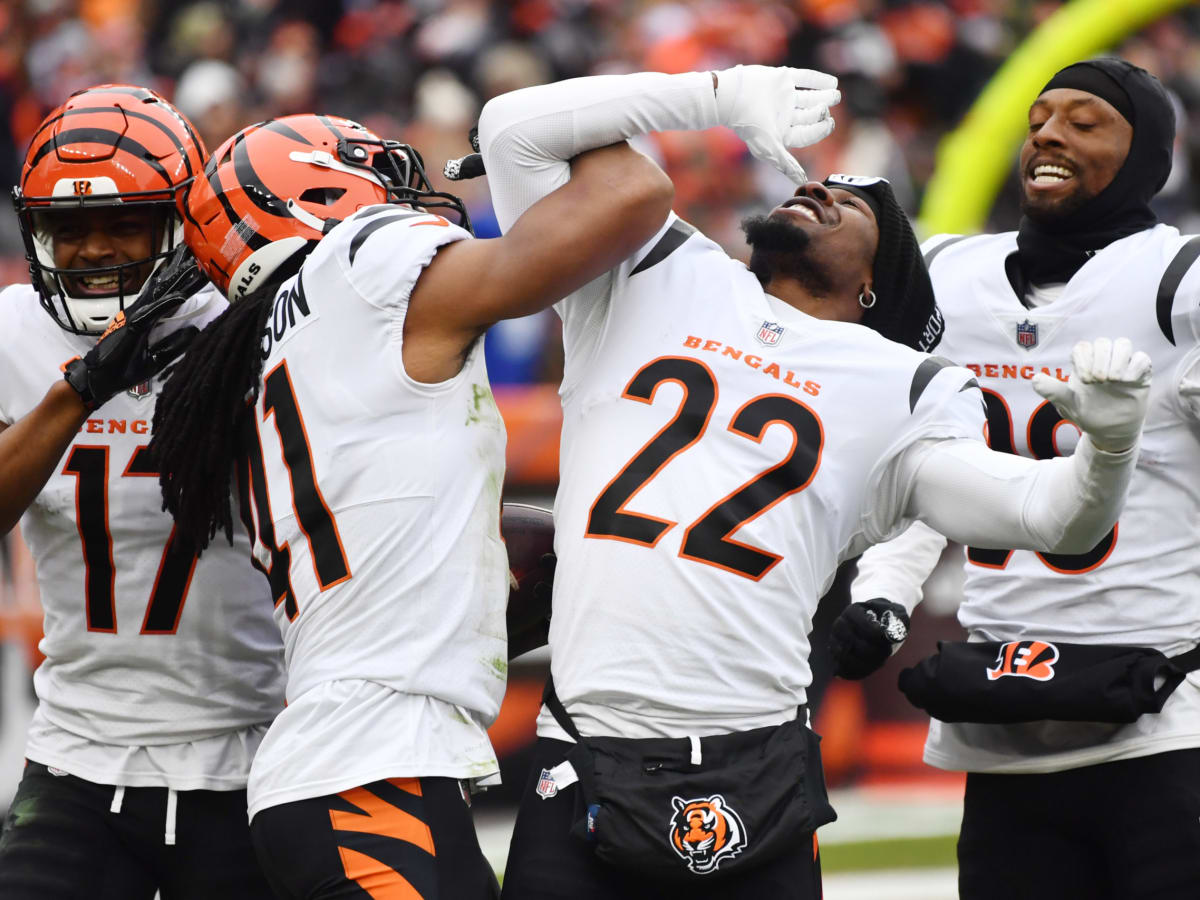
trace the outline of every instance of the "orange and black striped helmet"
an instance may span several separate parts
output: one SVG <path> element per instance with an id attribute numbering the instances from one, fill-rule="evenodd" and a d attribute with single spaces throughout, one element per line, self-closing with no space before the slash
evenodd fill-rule
<path id="1" fill-rule="evenodd" d="M 101 334 L 118 311 L 133 300 L 148 275 L 182 238 L 182 221 L 177 210 L 181 192 L 202 171 L 206 152 L 202 141 L 186 118 L 154 90 L 132 85 L 106 84 L 78 91 L 43 121 L 33 138 L 13 197 L 29 261 L 32 281 L 45 308 L 62 328 L 77 334 Z M 55 263 L 52 227 L 55 217 L 85 209 L 133 207 L 157 210 L 149 257 L 89 268 L 60 268 Z"/>
<path id="2" fill-rule="evenodd" d="M 470 219 L 461 199 L 432 189 L 419 154 L 410 145 L 382 139 L 356 122 L 330 115 L 298 114 L 247 126 L 215 150 L 202 176 L 193 183 L 185 196 L 184 237 L 206 274 L 233 302 L 248 295 L 278 272 L 292 270 L 330 229 L 363 207 L 387 203 L 450 211 L 452 219 L 470 231 Z"/>

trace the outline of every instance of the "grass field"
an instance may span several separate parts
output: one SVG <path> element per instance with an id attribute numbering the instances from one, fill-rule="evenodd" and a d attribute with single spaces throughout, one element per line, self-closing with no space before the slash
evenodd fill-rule
<path id="1" fill-rule="evenodd" d="M 821 845 L 822 873 L 831 874 L 840 872 L 920 868 L 933 868 L 952 867 L 956 865 L 955 847 L 956 835 L 942 835 L 938 836 L 860 841 Z"/>

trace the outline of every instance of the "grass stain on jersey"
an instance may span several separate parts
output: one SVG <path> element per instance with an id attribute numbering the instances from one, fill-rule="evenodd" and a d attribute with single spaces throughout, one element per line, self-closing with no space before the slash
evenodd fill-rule
<path id="1" fill-rule="evenodd" d="M 495 762 L 488 760 L 483 761 L 469 762 L 469 768 L 470 774 L 466 777 L 473 778 L 477 778 L 491 775 L 497 771 Z"/>
<path id="2" fill-rule="evenodd" d="M 488 385 L 472 384 L 472 390 L 473 394 L 470 407 L 467 414 L 466 425 L 482 424 L 486 419 L 493 419 L 498 413 L 493 395 Z"/>
<path id="3" fill-rule="evenodd" d="M 486 661 L 496 677 L 503 679 L 507 677 L 509 665 L 507 660 L 497 655 Z"/>

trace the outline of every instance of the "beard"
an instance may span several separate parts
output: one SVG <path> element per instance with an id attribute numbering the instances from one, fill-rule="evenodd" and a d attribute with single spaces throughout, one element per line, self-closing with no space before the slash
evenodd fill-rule
<path id="1" fill-rule="evenodd" d="M 746 217 L 740 224 L 752 251 L 748 267 L 764 287 L 776 277 L 792 278 L 814 296 L 829 296 L 833 291 L 834 286 L 830 275 L 816 257 L 809 233 L 791 222 L 786 212 L 775 215 Z"/>
<path id="2" fill-rule="evenodd" d="M 1051 225 L 1068 219 L 1074 215 L 1095 196 L 1079 187 L 1071 194 L 1045 204 L 1031 200 L 1023 189 L 1020 193 L 1020 209 L 1023 214 L 1038 224 Z"/>

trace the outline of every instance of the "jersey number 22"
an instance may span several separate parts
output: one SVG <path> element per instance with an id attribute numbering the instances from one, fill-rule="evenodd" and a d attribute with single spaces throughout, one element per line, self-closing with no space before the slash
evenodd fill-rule
<path id="1" fill-rule="evenodd" d="M 721 498 L 685 530 L 679 556 L 758 581 L 783 558 L 777 554 L 732 539 L 733 533 L 789 496 L 807 488 L 819 468 L 824 439 L 820 418 L 805 404 L 783 394 L 765 394 L 749 400 L 734 413 L 726 429 L 734 435 L 760 444 L 769 426 L 778 424 L 791 429 L 794 444 L 785 458 Z M 699 441 L 709 425 L 717 401 L 717 380 L 708 366 L 689 357 L 661 357 L 640 368 L 621 396 L 650 405 L 659 386 L 672 381 L 683 389 L 682 401 L 673 419 L 655 434 L 606 486 L 591 507 L 585 537 L 620 540 L 652 548 L 678 523 L 625 509 L 634 496 L 673 459 Z"/>

